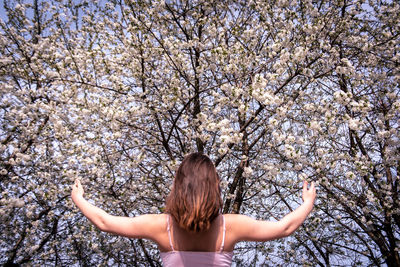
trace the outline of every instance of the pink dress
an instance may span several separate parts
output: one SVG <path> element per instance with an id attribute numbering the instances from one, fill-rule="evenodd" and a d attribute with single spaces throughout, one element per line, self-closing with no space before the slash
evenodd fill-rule
<path id="1" fill-rule="evenodd" d="M 191 251 L 176 251 L 173 246 L 171 238 L 170 230 L 169 215 L 167 217 L 167 228 L 169 240 L 171 251 L 167 252 L 161 252 L 161 257 L 164 267 L 170 267 L 189 266 L 193 267 L 202 266 L 220 266 L 222 267 L 231 266 L 232 260 L 233 252 L 227 252 L 223 251 L 225 238 L 225 233 L 226 229 L 224 216 L 222 214 L 223 222 L 223 236 L 221 246 L 219 251 L 213 252 Z"/>

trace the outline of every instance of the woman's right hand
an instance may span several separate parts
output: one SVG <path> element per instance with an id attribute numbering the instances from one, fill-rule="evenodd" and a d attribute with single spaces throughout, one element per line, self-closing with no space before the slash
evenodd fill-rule
<path id="1" fill-rule="evenodd" d="M 302 196 L 303 202 L 312 201 L 310 202 L 314 203 L 316 196 L 316 192 L 315 183 L 313 182 L 312 181 L 309 189 L 308 187 L 308 183 L 309 182 L 305 181 L 303 183 L 303 189 Z"/>
<path id="2" fill-rule="evenodd" d="M 80 181 L 80 179 L 76 179 L 74 185 L 73 184 L 72 189 L 71 196 L 73 200 L 77 197 L 83 197 L 84 191 L 83 187 Z"/>

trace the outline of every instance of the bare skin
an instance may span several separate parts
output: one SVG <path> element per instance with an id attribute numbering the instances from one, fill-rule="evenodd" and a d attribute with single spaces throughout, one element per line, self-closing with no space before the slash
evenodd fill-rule
<path id="1" fill-rule="evenodd" d="M 76 180 L 72 188 L 71 196 L 73 201 L 85 216 L 100 230 L 114 234 L 131 238 L 144 238 L 152 240 L 158 244 L 160 251 L 165 252 L 171 250 L 169 243 L 168 234 L 166 230 L 167 226 L 167 214 L 150 214 L 133 217 L 114 216 L 107 213 L 103 210 L 91 204 L 83 198 L 84 192 L 83 186 L 80 181 Z M 314 181 L 308 188 L 308 184 L 305 180 L 302 193 L 303 204 L 293 211 L 278 221 L 266 221 L 256 220 L 244 215 L 234 214 L 225 214 L 226 228 L 226 233 L 224 251 L 232 251 L 236 243 L 242 241 L 258 241 L 263 242 L 289 236 L 301 225 L 312 210 L 316 196 L 316 191 Z M 222 228 L 222 221 L 221 216 L 212 221 L 211 227 L 207 232 L 197 233 L 189 233 L 175 226 L 175 222 L 171 221 L 174 247 L 176 250 L 191 251 L 217 251 L 222 241 L 220 233 Z M 191 242 L 194 238 L 200 242 Z"/>

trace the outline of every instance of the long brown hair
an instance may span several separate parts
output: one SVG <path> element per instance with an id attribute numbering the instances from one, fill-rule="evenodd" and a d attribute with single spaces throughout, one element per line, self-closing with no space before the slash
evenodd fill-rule
<path id="1" fill-rule="evenodd" d="M 211 223 L 219 214 L 222 208 L 221 190 L 219 185 L 220 179 L 213 163 L 206 155 L 199 153 L 193 153 L 186 156 L 177 170 L 172 189 L 166 200 L 166 212 L 171 214 L 181 228 L 191 232 L 201 232 L 209 229 Z"/>

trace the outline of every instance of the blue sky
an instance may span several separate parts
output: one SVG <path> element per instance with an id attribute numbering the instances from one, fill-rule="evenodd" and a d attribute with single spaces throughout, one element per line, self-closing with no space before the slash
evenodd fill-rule
<path id="1" fill-rule="evenodd" d="M 0 18 L 4 20 L 5 20 L 6 16 L 4 8 L 4 1 L 2 0 L 0 2 L 1 3 L 0 6 Z"/>

